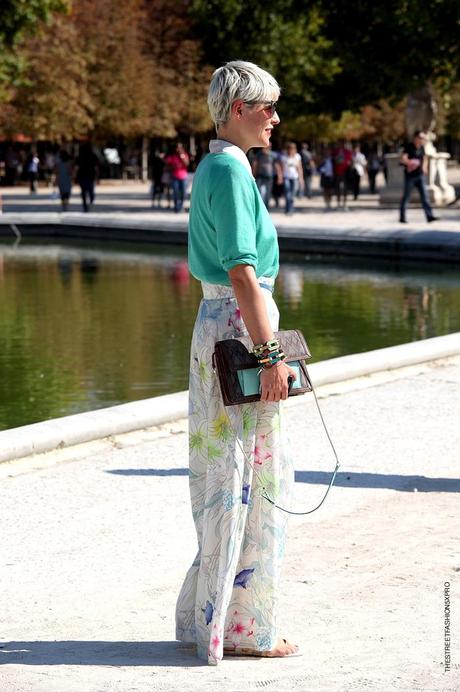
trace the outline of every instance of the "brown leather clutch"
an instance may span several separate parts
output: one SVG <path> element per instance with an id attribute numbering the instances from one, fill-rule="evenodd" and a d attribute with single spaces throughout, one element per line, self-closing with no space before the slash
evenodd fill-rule
<path id="1" fill-rule="evenodd" d="M 252 352 L 253 343 L 249 336 L 223 340 L 216 342 L 212 360 L 213 368 L 217 373 L 223 400 L 226 406 L 260 401 L 260 393 L 246 395 L 243 390 L 244 372 L 260 368 L 257 359 Z M 289 388 L 289 396 L 294 396 L 312 391 L 312 387 L 305 362 L 311 355 L 304 336 L 300 330 L 282 330 L 274 334 L 275 338 L 279 340 L 281 349 L 285 354 L 285 362 L 296 370 L 301 380 Z"/>

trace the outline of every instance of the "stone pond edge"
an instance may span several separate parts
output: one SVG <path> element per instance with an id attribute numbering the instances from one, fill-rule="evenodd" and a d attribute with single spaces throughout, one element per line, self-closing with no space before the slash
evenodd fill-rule
<path id="1" fill-rule="evenodd" d="M 96 410 L 53 419 L 6 430 L 0 432 L 0 462 L 10 461 L 116 435 L 156 426 L 186 418 L 188 414 L 188 390 L 172 394 L 145 399 Z M 360 353 L 339 357 L 311 364 L 309 371 L 314 387 L 341 382 L 383 371 L 392 370 L 449 357 L 460 354 L 460 332 L 451 334 Z"/>

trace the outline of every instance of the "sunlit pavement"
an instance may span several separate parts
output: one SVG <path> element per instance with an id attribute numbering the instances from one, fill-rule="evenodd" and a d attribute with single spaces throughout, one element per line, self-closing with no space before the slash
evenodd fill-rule
<path id="1" fill-rule="evenodd" d="M 388 690 L 459 690 L 460 632 L 459 479 L 460 357 L 455 357 L 323 388 L 321 407 L 342 462 L 335 485 L 322 507 L 311 515 L 290 518 L 289 538 L 280 592 L 279 633 L 302 646 L 304 657 L 288 659 L 224 659 L 216 669 L 197 660 L 192 649 L 175 643 L 174 606 L 184 575 L 196 553 L 196 538 L 189 504 L 186 420 L 0 465 L 2 636 L 0 647 L 0 688 L 5 692 L 116 692 L 158 690 Z M 316 505 L 325 491 L 334 463 L 310 395 L 305 396 L 300 405 L 285 411 L 296 469 L 295 511 L 305 511 Z M 451 596 L 451 671 L 444 671 L 445 583 Z"/>
<path id="2" fill-rule="evenodd" d="M 325 210 L 324 203 L 318 187 L 318 180 L 315 176 L 313 199 L 296 198 L 294 214 L 287 216 L 283 211 L 283 199 L 278 210 L 272 205 L 270 211 L 278 227 L 325 227 L 346 228 L 355 226 L 372 227 L 377 229 L 395 225 L 401 230 L 406 230 L 398 222 L 399 214 L 397 208 L 381 208 L 378 201 L 378 195 L 370 195 L 364 185 L 363 193 L 356 202 L 349 198 L 347 210 L 337 209 L 334 200 L 330 211 Z M 129 214 L 145 219 L 157 220 L 162 217 L 183 225 L 188 220 L 186 211 L 175 214 L 172 207 L 172 202 L 163 201 L 160 209 L 152 208 L 150 197 L 150 184 L 138 182 L 103 181 L 96 189 L 96 200 L 91 210 L 91 214 Z M 23 185 L 12 188 L 0 188 L 0 195 L 3 200 L 3 210 L 4 214 L 32 212 L 60 213 L 60 200 L 52 197 L 53 190 L 42 185 L 38 189 L 37 194 L 30 194 L 28 188 Z M 450 225 L 460 221 L 460 206 L 453 206 L 436 209 L 436 215 L 441 217 L 442 225 Z M 407 216 L 409 221 L 408 228 L 427 227 L 422 208 L 409 208 Z M 74 186 L 69 207 L 69 213 L 83 213 L 77 186 Z M 460 168 L 449 169 L 449 180 L 460 188 Z M 187 210 L 189 203 L 188 199 L 184 205 Z"/>

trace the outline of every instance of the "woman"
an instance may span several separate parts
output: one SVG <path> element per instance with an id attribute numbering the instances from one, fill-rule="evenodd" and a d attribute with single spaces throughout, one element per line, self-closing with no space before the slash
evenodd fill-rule
<path id="1" fill-rule="evenodd" d="M 351 172 L 352 188 L 354 200 L 358 199 L 360 192 L 360 184 L 366 170 L 367 162 L 365 155 L 361 152 L 360 145 L 356 144 L 353 148 L 353 154 Z"/>
<path id="2" fill-rule="evenodd" d="M 289 215 L 293 213 L 295 196 L 299 190 L 303 187 L 304 183 L 301 157 L 294 142 L 288 142 L 286 149 L 286 153 L 282 159 L 285 194 L 285 213 Z"/>
<path id="3" fill-rule="evenodd" d="M 80 150 L 76 161 L 77 167 L 76 179 L 81 189 L 81 195 L 84 212 L 88 212 L 94 203 L 95 197 L 95 185 L 98 177 L 99 167 L 98 159 L 93 150 L 90 142 L 83 142 L 80 146 Z"/>
<path id="4" fill-rule="evenodd" d="M 275 154 L 272 152 L 270 147 L 260 149 L 257 153 L 252 166 L 252 171 L 256 181 L 257 186 L 267 209 L 269 209 L 272 191 L 274 174 L 274 164 Z"/>
<path id="5" fill-rule="evenodd" d="M 187 180 L 188 174 L 189 158 L 182 144 L 178 142 L 174 152 L 165 158 L 165 162 L 169 167 L 171 175 L 174 201 L 174 211 L 177 213 L 182 210 L 185 197 Z"/>
<path id="6" fill-rule="evenodd" d="M 203 295 L 192 337 L 189 393 L 190 461 L 190 487 L 193 516 L 198 537 L 198 553 L 185 578 L 176 606 L 176 636 L 180 641 L 197 643 L 197 655 L 215 666 L 224 655 L 288 656 L 298 654 L 298 647 L 277 636 L 275 616 L 280 568 L 285 545 L 286 516 L 264 498 L 262 484 L 274 492 L 277 504 L 288 506 L 294 477 L 279 401 L 288 395 L 288 377 L 295 373 L 281 360 L 261 371 L 261 402 L 229 407 L 223 405 L 218 380 L 211 367 L 215 341 L 248 333 L 256 346 L 271 341 L 278 327 L 279 313 L 271 295 L 278 270 L 278 236 L 253 178 L 246 152 L 252 147 L 268 147 L 273 128 L 280 122 L 275 109 L 280 87 L 271 75 L 250 63 L 235 60 L 214 71 L 207 102 L 219 138 L 210 142 L 210 153 L 200 163 L 195 174 L 189 224 L 189 266 L 193 275 L 202 281 Z"/>
<path id="7" fill-rule="evenodd" d="M 30 193 L 33 194 L 37 192 L 37 185 L 39 165 L 39 159 L 35 150 L 33 148 L 26 159 L 26 169 L 28 177 L 29 183 Z"/>
<path id="8" fill-rule="evenodd" d="M 55 169 L 56 183 L 59 190 L 61 201 L 62 211 L 64 212 L 68 210 L 69 200 L 71 195 L 72 179 L 72 162 L 68 153 L 65 149 L 61 149 L 56 159 Z"/>
<path id="9" fill-rule="evenodd" d="M 331 199 L 335 185 L 334 178 L 332 154 L 330 148 L 326 148 L 324 152 L 324 157 L 322 162 L 318 169 L 320 176 L 320 187 L 322 188 L 326 211 L 330 210 L 331 206 Z"/>

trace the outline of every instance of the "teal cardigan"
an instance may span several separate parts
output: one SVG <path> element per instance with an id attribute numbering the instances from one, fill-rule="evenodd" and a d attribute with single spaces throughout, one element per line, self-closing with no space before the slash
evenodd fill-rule
<path id="1" fill-rule="evenodd" d="M 190 272 L 200 281 L 231 286 L 228 270 L 239 264 L 253 265 L 257 277 L 265 276 L 275 278 L 279 269 L 279 255 L 277 233 L 253 178 L 242 162 L 230 154 L 223 152 L 206 155 L 197 168 L 193 182 L 189 223 L 188 247 Z"/>

